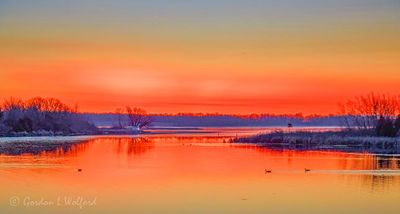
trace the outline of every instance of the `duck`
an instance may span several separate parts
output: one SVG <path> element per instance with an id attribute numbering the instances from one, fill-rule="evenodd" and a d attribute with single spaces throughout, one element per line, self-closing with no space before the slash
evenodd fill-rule
<path id="1" fill-rule="evenodd" d="M 304 171 L 307 172 L 312 171 L 310 169 L 306 168 L 305 167 Z"/>
<path id="2" fill-rule="evenodd" d="M 270 173 L 273 171 L 271 170 L 265 169 L 265 174 Z"/>

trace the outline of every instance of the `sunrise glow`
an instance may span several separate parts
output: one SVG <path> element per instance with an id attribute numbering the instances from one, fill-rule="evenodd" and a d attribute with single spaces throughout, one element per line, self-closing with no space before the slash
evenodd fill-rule
<path id="1" fill-rule="evenodd" d="M 305 3 L 298 1 L 190 1 L 183 3 L 179 1 L 161 1 L 157 3 L 150 1 L 85 1 L 81 3 L 66 1 L 33 1 L 0 3 L 0 98 L 19 97 L 24 99 L 36 96 L 56 97 L 72 105 L 78 104 L 81 112 L 112 112 L 117 107 L 127 105 L 140 106 L 153 113 L 199 112 L 215 112 L 241 114 L 250 113 L 312 113 L 325 114 L 337 112 L 337 104 L 351 97 L 373 91 L 396 94 L 400 93 L 400 26 L 400 2 L 387 0 L 382 2 L 370 1 L 309 1 Z"/>

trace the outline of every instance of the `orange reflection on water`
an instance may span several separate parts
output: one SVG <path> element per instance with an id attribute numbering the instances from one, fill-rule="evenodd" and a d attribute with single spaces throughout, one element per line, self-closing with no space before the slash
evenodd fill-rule
<path id="1" fill-rule="evenodd" d="M 377 211 L 383 207 L 368 202 L 377 201 L 386 207 L 387 214 L 394 210 L 400 195 L 399 159 L 395 157 L 379 157 L 369 154 L 353 154 L 338 152 L 294 151 L 286 150 L 280 151 L 268 149 L 246 144 L 230 144 L 227 137 L 187 136 L 152 136 L 147 138 L 117 137 L 97 137 L 71 145 L 68 149 L 57 149 L 52 152 L 43 152 L 37 155 L 27 154 L 20 156 L 0 155 L 1 169 L 0 184 L 3 190 L 0 194 L 0 200 L 5 200 L 12 195 L 25 195 L 53 197 L 60 194 L 95 196 L 99 198 L 99 205 L 87 211 L 94 213 L 103 210 L 112 210 L 121 212 L 158 213 L 162 212 L 181 213 L 201 212 L 222 213 L 242 212 L 263 213 L 268 211 L 283 212 L 313 213 L 328 212 L 334 213 L 346 211 Z M 2 210 L 10 210 L 6 205 L 0 205 Z M 269 169 L 273 172 L 265 174 L 265 169 Z M 304 168 L 310 168 L 310 172 L 304 172 Z M 52 208 L 48 211 L 60 211 Z"/>

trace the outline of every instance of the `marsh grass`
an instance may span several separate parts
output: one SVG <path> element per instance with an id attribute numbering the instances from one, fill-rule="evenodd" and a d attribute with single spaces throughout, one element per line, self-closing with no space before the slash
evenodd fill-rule
<path id="1" fill-rule="evenodd" d="M 344 151 L 365 152 L 391 154 L 396 153 L 400 153 L 400 138 L 382 137 L 376 137 L 371 133 L 364 131 L 358 131 L 342 130 L 340 131 L 332 131 L 320 132 L 304 131 L 288 132 L 278 131 L 270 133 L 260 134 L 253 136 L 235 138 L 231 141 L 234 143 L 252 143 L 271 148 L 305 150 L 339 150 Z"/>

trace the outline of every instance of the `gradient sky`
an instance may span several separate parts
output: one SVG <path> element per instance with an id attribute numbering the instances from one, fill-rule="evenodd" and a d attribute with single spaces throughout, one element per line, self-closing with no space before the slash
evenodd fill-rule
<path id="1" fill-rule="evenodd" d="M 247 113 L 336 113 L 338 103 L 354 96 L 368 93 L 372 91 L 395 94 L 400 93 L 400 0 L 394 0 L 308 0 L 263 1 L 259 0 L 190 0 L 102 1 L 88 0 L 70 1 L 64 0 L 0 1 L 0 100 L 11 96 L 25 98 L 36 96 L 49 96 L 58 98 L 69 104 L 78 104 L 81 111 L 109 112 L 120 106 L 130 105 L 143 107 L 150 112 L 198 112 Z"/>

